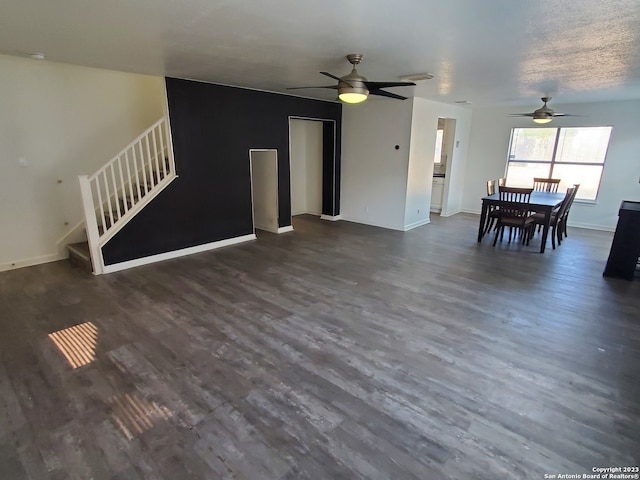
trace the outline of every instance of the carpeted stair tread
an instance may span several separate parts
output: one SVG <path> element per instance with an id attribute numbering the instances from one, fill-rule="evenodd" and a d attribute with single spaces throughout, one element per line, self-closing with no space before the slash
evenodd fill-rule
<path id="1" fill-rule="evenodd" d="M 84 241 L 86 242 L 82 242 L 66 245 L 69 252 L 69 259 L 72 263 L 89 272 L 92 272 L 92 265 L 90 257 L 90 253 L 89 249 L 88 242 Z"/>
<path id="2" fill-rule="evenodd" d="M 81 242 L 67 245 L 68 249 L 79 256 L 86 260 L 90 261 L 90 252 L 88 242 L 84 241 L 86 242 Z"/>

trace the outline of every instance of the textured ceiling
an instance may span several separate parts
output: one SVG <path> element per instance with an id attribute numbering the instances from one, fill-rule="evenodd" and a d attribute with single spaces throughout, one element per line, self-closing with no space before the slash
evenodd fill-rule
<path id="1" fill-rule="evenodd" d="M 317 72 L 324 69 L 342 77 L 351 70 L 343 55 L 350 53 L 366 54 L 359 72 L 374 81 L 394 81 L 405 74 L 432 72 L 436 78 L 395 92 L 447 102 L 467 100 L 476 105 L 529 105 L 538 108 L 542 94 L 552 94 L 555 104 L 640 98 L 640 0 L 395 0 L 331 0 L 315 1 L 293 0 L 63 0 L 0 0 L 0 53 L 15 55 L 44 52 L 49 60 L 140 73 L 171 76 L 278 91 L 296 85 L 325 85 L 331 82 Z M 295 93 L 318 98 L 336 98 L 333 90 L 302 90 Z"/>

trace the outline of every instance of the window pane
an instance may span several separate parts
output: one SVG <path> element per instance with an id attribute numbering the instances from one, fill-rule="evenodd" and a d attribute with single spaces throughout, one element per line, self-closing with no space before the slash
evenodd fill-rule
<path id="1" fill-rule="evenodd" d="M 555 164 L 553 171 L 554 178 L 560 178 L 561 180 L 558 191 L 565 191 L 570 186 L 577 183 L 580 184 L 576 199 L 580 199 L 595 200 L 597 195 L 600 180 L 603 168 L 601 165 L 571 165 Z"/>
<path id="2" fill-rule="evenodd" d="M 533 177 L 542 177 L 549 178 L 550 164 L 531 163 L 509 162 L 507 174 L 507 186 L 516 187 L 533 187 Z"/>
<path id="3" fill-rule="evenodd" d="M 441 164 L 442 162 L 442 154 L 443 136 L 444 130 L 442 129 L 438 129 L 436 135 L 436 145 L 434 157 L 434 163 L 437 164 Z"/>
<path id="4" fill-rule="evenodd" d="M 555 162 L 561 162 L 602 163 L 604 163 L 612 127 L 585 127 L 583 128 L 562 128 L 560 133 Z"/>
<path id="5" fill-rule="evenodd" d="M 509 159 L 522 160 L 551 161 L 554 147 L 557 128 L 514 128 Z"/>

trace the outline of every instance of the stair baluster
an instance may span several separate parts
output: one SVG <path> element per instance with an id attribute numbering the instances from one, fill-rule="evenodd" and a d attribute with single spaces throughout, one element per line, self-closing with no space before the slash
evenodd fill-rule
<path id="1" fill-rule="evenodd" d="M 103 245 L 176 177 L 169 126 L 166 118 L 162 118 L 143 133 L 111 160 L 91 176 L 84 175 L 79 177 L 83 202 L 87 235 L 94 274 L 103 273 L 104 264 L 101 252 Z"/>

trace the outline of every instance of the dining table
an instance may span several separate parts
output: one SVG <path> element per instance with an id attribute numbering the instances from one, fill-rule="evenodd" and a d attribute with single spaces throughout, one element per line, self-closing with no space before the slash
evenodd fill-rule
<path id="1" fill-rule="evenodd" d="M 544 214 L 543 229 L 540 249 L 540 253 L 544 253 L 552 216 L 552 211 L 560 207 L 565 197 L 565 193 L 534 191 L 531 194 L 530 200 L 527 205 L 530 211 Z M 515 202 L 507 202 L 500 199 L 500 193 L 486 196 L 482 198 L 482 207 L 478 235 L 478 242 L 481 242 L 484 234 L 486 220 L 489 209 L 492 206 L 500 207 L 501 204 L 508 203 L 512 204 Z"/>

